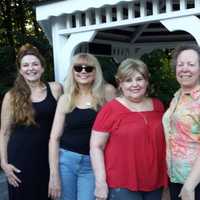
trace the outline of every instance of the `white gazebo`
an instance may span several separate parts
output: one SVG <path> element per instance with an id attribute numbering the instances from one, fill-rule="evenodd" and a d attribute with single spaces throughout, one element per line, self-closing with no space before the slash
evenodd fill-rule
<path id="1" fill-rule="evenodd" d="M 35 6 L 37 20 L 46 34 L 53 47 L 54 58 L 55 76 L 57 81 L 63 82 L 67 72 L 67 67 L 69 66 L 71 57 L 78 49 L 81 51 L 88 51 L 91 43 L 102 46 L 113 57 L 119 61 L 126 57 L 139 57 L 143 54 L 151 51 L 157 48 L 172 48 L 182 42 L 197 42 L 200 46 L 200 0 L 122 0 L 44 0 Z"/>

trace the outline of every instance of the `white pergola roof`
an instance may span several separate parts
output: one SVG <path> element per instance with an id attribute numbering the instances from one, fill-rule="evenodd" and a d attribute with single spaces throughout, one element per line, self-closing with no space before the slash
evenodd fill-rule
<path id="1" fill-rule="evenodd" d="M 63 81 L 65 69 L 64 67 L 69 65 L 69 61 L 75 50 L 82 42 L 92 42 L 104 44 L 110 44 L 112 47 L 112 56 L 121 59 L 128 56 L 138 56 L 147 51 L 160 47 L 166 47 L 173 48 L 177 43 L 184 42 L 196 42 L 200 45 L 200 0 L 123 0 L 125 1 L 117 0 L 59 0 L 54 1 L 46 1 L 36 6 L 36 15 L 37 19 L 53 46 L 54 52 L 54 58 L 56 79 Z"/>
<path id="2" fill-rule="evenodd" d="M 62 1 L 59 1 L 51 3 L 51 1 L 48 1 L 48 3 L 45 3 L 39 6 L 36 11 L 37 11 L 37 15 L 36 13 L 37 19 L 38 21 L 42 20 L 46 20 L 50 17 L 52 16 L 57 17 L 63 14 L 71 14 L 77 12 L 87 11 L 88 9 L 104 7 L 109 5 L 113 5 L 118 4 L 124 2 L 130 2 L 135 0 L 132 0 L 89 0 L 81 0 L 83 1 L 77 0 L 64 0 L 66 1 L 60 0 Z"/>
<path id="3" fill-rule="evenodd" d="M 133 0 L 76 0 L 59 0 L 55 1 L 44 1 L 44 3 L 36 6 L 36 14 L 37 20 L 41 25 L 50 41 L 52 40 L 52 23 L 56 21 L 62 25 L 58 33 L 68 35 L 72 33 L 93 30 L 99 30 L 98 38 L 118 40 L 121 42 L 130 42 L 130 38 L 139 33 L 147 33 L 143 35 L 143 41 L 147 42 L 150 37 L 152 40 L 152 32 L 161 37 L 156 36 L 154 40 L 163 40 L 167 34 L 168 43 L 170 39 L 179 41 L 180 33 L 177 33 L 177 38 L 174 33 L 170 35 L 167 29 L 163 27 L 160 21 L 172 18 L 194 15 L 199 17 L 200 11 L 200 0 L 161 0 L 145 0 L 141 1 Z M 184 33 L 182 35 L 182 39 L 187 41 L 191 39 L 191 35 Z M 123 12 L 127 12 L 128 17 L 127 19 L 123 19 Z M 138 17 L 132 15 L 133 8 L 135 13 L 140 13 Z M 102 15 L 107 19 L 104 22 L 100 22 Z M 116 15 L 117 20 L 112 21 L 113 15 Z M 142 37 L 140 37 L 140 41 L 142 41 Z M 137 40 L 133 39 L 132 42 Z M 145 28 L 143 25 L 145 22 Z M 92 21 L 96 20 L 96 22 Z"/>

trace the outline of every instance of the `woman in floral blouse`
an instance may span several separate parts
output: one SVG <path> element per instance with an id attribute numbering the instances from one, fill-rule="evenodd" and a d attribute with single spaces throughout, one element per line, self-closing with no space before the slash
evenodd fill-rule
<path id="1" fill-rule="evenodd" d="M 180 85 L 180 89 L 175 94 L 169 108 L 164 115 L 163 120 L 164 127 L 167 146 L 167 156 L 168 172 L 170 179 L 170 190 L 171 200 L 200 200 L 200 48 L 195 45 L 182 45 L 175 50 L 173 55 L 172 64 L 175 70 L 177 80 Z"/>

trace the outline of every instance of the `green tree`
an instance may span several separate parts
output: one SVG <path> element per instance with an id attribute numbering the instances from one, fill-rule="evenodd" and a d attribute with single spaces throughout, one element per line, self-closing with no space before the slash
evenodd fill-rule
<path id="1" fill-rule="evenodd" d="M 171 57 L 171 49 L 157 49 L 152 51 L 152 52 L 148 54 L 144 54 L 141 58 L 147 65 L 149 69 L 150 75 L 150 95 L 153 96 L 157 97 L 163 101 L 166 107 L 167 107 L 173 96 L 173 95 L 178 88 L 178 84 L 177 84 L 174 71 L 173 71 L 170 63 Z"/>
<path id="2" fill-rule="evenodd" d="M 12 86 L 15 76 L 16 72 L 15 59 L 16 53 L 18 49 L 21 45 L 26 43 L 30 43 L 37 47 L 45 58 L 47 63 L 47 68 L 45 71 L 45 80 L 53 80 L 53 71 L 52 50 L 50 45 L 42 30 L 36 21 L 35 12 L 32 3 L 26 0 L 1 0 L 0 9 L 0 77 L 1 75 L 0 82 L 0 101 L 6 91 Z"/>

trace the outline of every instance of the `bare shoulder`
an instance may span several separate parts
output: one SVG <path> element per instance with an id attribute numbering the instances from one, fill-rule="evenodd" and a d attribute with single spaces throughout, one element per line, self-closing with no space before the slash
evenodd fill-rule
<path id="1" fill-rule="evenodd" d="M 108 83 L 106 83 L 105 86 L 105 97 L 106 101 L 108 101 L 116 97 L 117 90 L 116 89 L 114 86 Z"/>
<path id="2" fill-rule="evenodd" d="M 57 82 L 49 82 L 49 83 L 52 93 L 56 100 L 58 100 L 58 99 L 61 95 L 63 92 L 63 88 L 61 84 Z"/>
<path id="3" fill-rule="evenodd" d="M 12 116 L 11 98 L 12 96 L 10 91 L 8 91 L 4 96 L 1 109 L 1 125 L 4 126 L 6 124 L 10 124 Z"/>
<path id="4" fill-rule="evenodd" d="M 4 96 L 2 106 L 6 106 L 4 105 L 9 106 L 10 105 L 11 99 L 12 96 L 10 91 L 8 91 Z"/>
<path id="5" fill-rule="evenodd" d="M 66 94 L 62 94 L 59 99 L 58 102 L 60 104 L 61 104 L 65 103 L 66 99 Z"/>
<path id="6" fill-rule="evenodd" d="M 60 111 L 58 112 L 65 113 L 65 109 L 62 109 L 65 107 L 67 98 L 66 94 L 63 94 L 59 97 L 57 105 L 57 109 Z"/>

